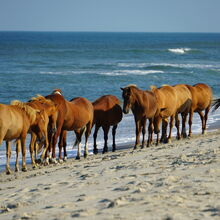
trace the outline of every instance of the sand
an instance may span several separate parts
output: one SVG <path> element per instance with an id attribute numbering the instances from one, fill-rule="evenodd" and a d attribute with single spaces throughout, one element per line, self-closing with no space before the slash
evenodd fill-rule
<path id="1" fill-rule="evenodd" d="M 74 218 L 81 219 L 182 219 L 220 219 L 220 131 L 205 134 L 205 136 L 194 136 L 193 138 L 179 141 L 174 140 L 169 144 L 165 144 L 144 149 L 133 150 L 131 145 L 125 146 L 114 153 L 110 152 L 106 154 L 90 155 L 89 158 L 77 161 L 73 158 L 68 159 L 66 163 L 55 165 L 51 165 L 34 170 L 29 166 L 27 173 L 21 172 L 8 175 L 4 173 L 0 173 L 0 219 L 70 219 Z"/>

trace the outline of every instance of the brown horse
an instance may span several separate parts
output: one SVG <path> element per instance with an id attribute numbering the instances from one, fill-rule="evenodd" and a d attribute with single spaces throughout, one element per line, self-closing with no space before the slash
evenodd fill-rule
<path id="1" fill-rule="evenodd" d="M 177 97 L 176 110 L 175 121 L 175 125 L 177 129 L 177 139 L 180 139 L 181 137 L 185 138 L 187 137 L 186 130 L 186 124 L 187 116 L 190 110 L 192 103 L 192 97 L 191 93 L 185 84 L 178 84 L 174 86 L 173 87 L 175 88 Z M 179 126 L 180 122 L 179 119 L 178 114 L 181 114 L 182 118 L 182 130 L 180 135 L 180 132 Z"/>
<path id="2" fill-rule="evenodd" d="M 129 109 L 131 109 L 133 113 L 135 121 L 136 129 L 136 140 L 134 148 L 135 150 L 140 144 L 140 134 L 142 129 L 143 140 L 142 138 L 142 149 L 145 145 L 146 121 L 147 119 L 149 120 L 148 133 L 148 137 L 147 146 L 148 148 L 152 141 L 153 129 L 153 120 L 157 110 L 157 102 L 156 97 L 153 92 L 149 91 L 144 91 L 138 88 L 134 85 L 129 85 L 124 88 L 121 88 L 122 92 L 122 96 L 124 101 L 123 104 L 123 111 L 126 115 L 129 111 Z"/>
<path id="3" fill-rule="evenodd" d="M 99 98 L 92 103 L 94 108 L 94 118 L 93 125 L 95 125 L 95 130 L 93 135 L 94 141 L 94 147 L 93 151 L 96 155 L 98 152 L 96 141 L 98 131 L 101 126 L 102 128 L 104 133 L 104 137 L 105 145 L 104 143 L 103 153 L 108 152 L 107 139 L 108 141 L 108 133 L 111 125 L 112 127 L 113 125 L 112 132 L 113 140 L 112 151 L 114 152 L 116 149 L 115 139 L 116 131 L 118 124 L 122 119 L 122 110 L 120 106 L 120 102 L 117 97 L 116 97 L 112 95 L 106 95 Z"/>
<path id="4" fill-rule="evenodd" d="M 56 130 L 57 110 L 57 106 L 54 102 L 49 99 L 46 99 L 45 97 L 38 95 L 37 97 L 33 97 L 27 104 L 28 105 L 35 109 L 40 110 L 44 110 L 45 129 L 47 130 L 48 128 L 48 132 L 54 134 Z M 35 169 L 36 165 L 34 155 L 34 151 L 35 153 L 35 158 L 40 150 L 41 152 L 41 149 L 37 149 L 36 138 L 36 136 L 34 132 L 31 132 L 31 141 L 29 146 L 32 163 L 32 165 Z M 45 157 L 45 153 L 47 152 L 49 144 L 48 143 L 48 135 L 46 135 L 45 140 L 44 147 L 45 145 L 44 150 L 41 156 L 41 161 L 43 161 Z M 42 147 L 43 145 L 39 146 Z"/>
<path id="5" fill-rule="evenodd" d="M 20 150 L 20 144 L 22 151 L 22 171 L 27 171 L 26 164 L 26 148 L 25 144 L 27 134 L 30 129 L 37 134 L 38 140 L 43 141 L 45 140 L 46 133 L 45 128 L 45 123 L 41 112 L 34 109 L 24 103 L 18 101 L 14 101 L 9 105 L 0 104 L 0 145 L 4 139 L 6 142 L 6 149 L 7 147 L 6 154 L 7 158 L 6 167 L 6 173 L 9 174 L 11 173 L 10 166 L 10 159 L 11 155 L 10 142 L 12 140 L 17 140 L 17 147 L 16 152 L 17 150 L 16 169 L 14 170 L 19 171 L 18 155 Z"/>
<path id="6" fill-rule="evenodd" d="M 66 105 L 67 109 L 67 114 L 65 115 L 65 119 L 63 124 L 62 126 L 59 143 L 59 161 L 62 162 L 62 147 L 64 150 L 64 159 L 65 161 L 67 157 L 66 150 L 66 137 L 67 131 L 74 131 L 76 135 L 76 140 L 75 145 L 79 146 L 78 147 L 78 150 L 76 159 L 80 159 L 81 153 L 81 140 L 84 133 L 85 133 L 85 142 L 84 157 L 86 158 L 88 155 L 88 138 L 91 132 L 92 125 L 94 114 L 93 106 L 92 103 L 85 98 L 79 97 L 78 97 L 69 101 L 65 100 Z"/>
<path id="7" fill-rule="evenodd" d="M 63 124 L 67 113 L 67 109 L 66 102 L 62 94 L 62 91 L 59 89 L 55 89 L 51 94 L 45 97 L 47 99 L 49 99 L 53 101 L 57 106 L 57 113 L 56 128 L 57 128 L 55 133 L 53 134 L 49 134 L 49 150 L 50 154 L 51 162 L 56 163 L 57 163 L 56 159 L 56 155 L 55 151 L 56 145 L 58 138 L 60 135 Z M 47 153 L 47 160 L 48 158 L 48 151 Z"/>
<path id="8" fill-rule="evenodd" d="M 160 141 L 166 143 L 170 141 L 171 137 L 172 129 L 174 124 L 174 120 L 177 110 L 177 96 L 176 91 L 174 87 L 167 85 L 165 85 L 159 88 L 152 86 L 151 85 L 151 89 L 154 94 L 155 94 L 157 101 L 157 112 L 154 118 L 154 133 L 157 134 L 157 139 L 156 143 L 158 146 L 159 140 L 160 126 L 162 120 L 162 132 L 161 139 Z M 170 126 L 169 135 L 167 138 L 167 129 L 169 117 L 170 117 Z"/>
<path id="9" fill-rule="evenodd" d="M 186 85 L 190 91 L 192 95 L 192 103 L 190 111 L 189 120 L 189 135 L 187 136 L 191 137 L 192 133 L 192 120 L 194 112 L 198 112 L 198 113 L 200 116 L 202 124 L 202 134 L 204 134 L 206 130 L 206 125 L 208 117 L 208 114 L 210 110 L 212 99 L 212 90 L 208 85 L 201 83 L 199 83 L 192 86 L 188 85 Z M 201 111 L 205 110 L 205 116 L 203 112 Z"/>

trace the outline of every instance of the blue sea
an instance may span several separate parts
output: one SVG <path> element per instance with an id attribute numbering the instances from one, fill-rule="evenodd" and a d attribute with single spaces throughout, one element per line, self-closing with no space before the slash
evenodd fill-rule
<path id="1" fill-rule="evenodd" d="M 68 100 L 78 96 L 85 97 L 92 101 L 105 94 L 111 94 L 116 96 L 121 100 L 121 92 L 120 87 L 124 87 L 128 84 L 135 84 L 140 88 L 146 90 L 151 85 L 161 86 L 163 84 L 168 84 L 173 85 L 179 83 L 186 83 L 192 85 L 199 82 L 207 83 L 213 90 L 214 97 L 220 97 L 220 33 L 137 33 L 79 32 L 11 32 L 0 32 L 0 102 L 8 104 L 15 99 L 23 101 L 27 101 L 36 94 L 47 95 L 51 93 L 53 89 L 58 88 L 62 90 L 65 97 Z M 116 140 L 118 145 L 123 145 L 126 143 L 134 143 L 135 139 L 135 130 L 133 114 L 124 115 L 124 117 L 117 130 L 117 135 Z M 76 153 L 76 149 L 71 148 L 75 138 L 72 131 L 68 133 L 68 156 L 73 157 Z M 208 127 L 220 120 L 220 111 L 209 114 Z M 193 128 L 193 133 L 201 133 L 201 128 L 199 117 L 195 113 Z M 5 143 L 0 150 L 0 167 L 2 168 L 5 164 Z M 100 128 L 98 139 L 98 148 L 103 148 L 103 133 Z M 89 141 L 89 149 L 92 151 L 93 140 L 91 135 Z M 15 148 L 13 148 L 12 163 L 15 161 Z M 109 146 L 112 145 L 111 131 L 109 134 Z M 30 137 L 28 135 L 27 142 L 27 148 Z M 26 157 L 30 161 L 29 152 Z M 175 128 L 172 133 L 175 135 Z"/>

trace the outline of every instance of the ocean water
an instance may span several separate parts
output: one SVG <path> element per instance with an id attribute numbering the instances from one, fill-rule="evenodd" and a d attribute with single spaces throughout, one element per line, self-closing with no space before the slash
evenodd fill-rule
<path id="1" fill-rule="evenodd" d="M 192 85 L 199 82 L 207 83 L 213 90 L 214 97 L 220 97 L 220 34 L 214 33 L 113 33 L 79 32 L 0 32 L 0 103 L 9 104 L 11 100 L 18 99 L 22 101 L 26 101 L 37 94 L 46 95 L 50 94 L 54 88 L 60 88 L 67 100 L 79 96 L 85 97 L 92 101 L 105 94 L 111 94 L 116 96 L 121 100 L 121 92 L 120 88 L 132 83 L 145 90 L 149 89 L 150 85 L 160 86 L 163 84 L 168 84 L 173 85 L 179 83 L 186 83 Z M 122 122 L 118 125 L 116 140 L 118 145 L 122 145 L 126 143 L 134 143 L 135 139 L 135 128 L 133 114 L 124 115 Z M 76 149 L 71 149 L 75 138 L 72 131 L 68 133 L 68 156 L 73 157 L 76 153 Z M 209 114 L 208 127 L 220 120 L 220 111 Z M 193 133 L 201 133 L 201 128 L 200 120 L 197 114 L 194 115 Z M 0 167 L 5 166 L 5 143 L 0 147 Z M 103 134 L 101 128 L 98 137 L 98 148 L 103 148 Z M 89 141 L 89 149 L 92 151 L 93 140 L 91 135 Z M 109 134 L 109 146 L 112 145 L 111 131 Z M 13 147 L 12 163 L 14 163 L 15 149 Z M 26 157 L 30 161 L 29 152 Z M 29 135 L 26 142 L 28 147 Z M 175 135 L 175 128 L 172 133 Z"/>

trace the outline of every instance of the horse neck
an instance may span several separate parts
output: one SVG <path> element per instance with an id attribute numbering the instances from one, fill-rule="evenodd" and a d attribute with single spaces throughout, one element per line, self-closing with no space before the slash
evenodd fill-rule
<path id="1" fill-rule="evenodd" d="M 137 89 L 133 90 L 133 105 L 134 109 L 136 106 L 137 108 L 142 107 L 144 103 L 143 102 L 143 91 L 139 90 L 135 90 Z"/>

